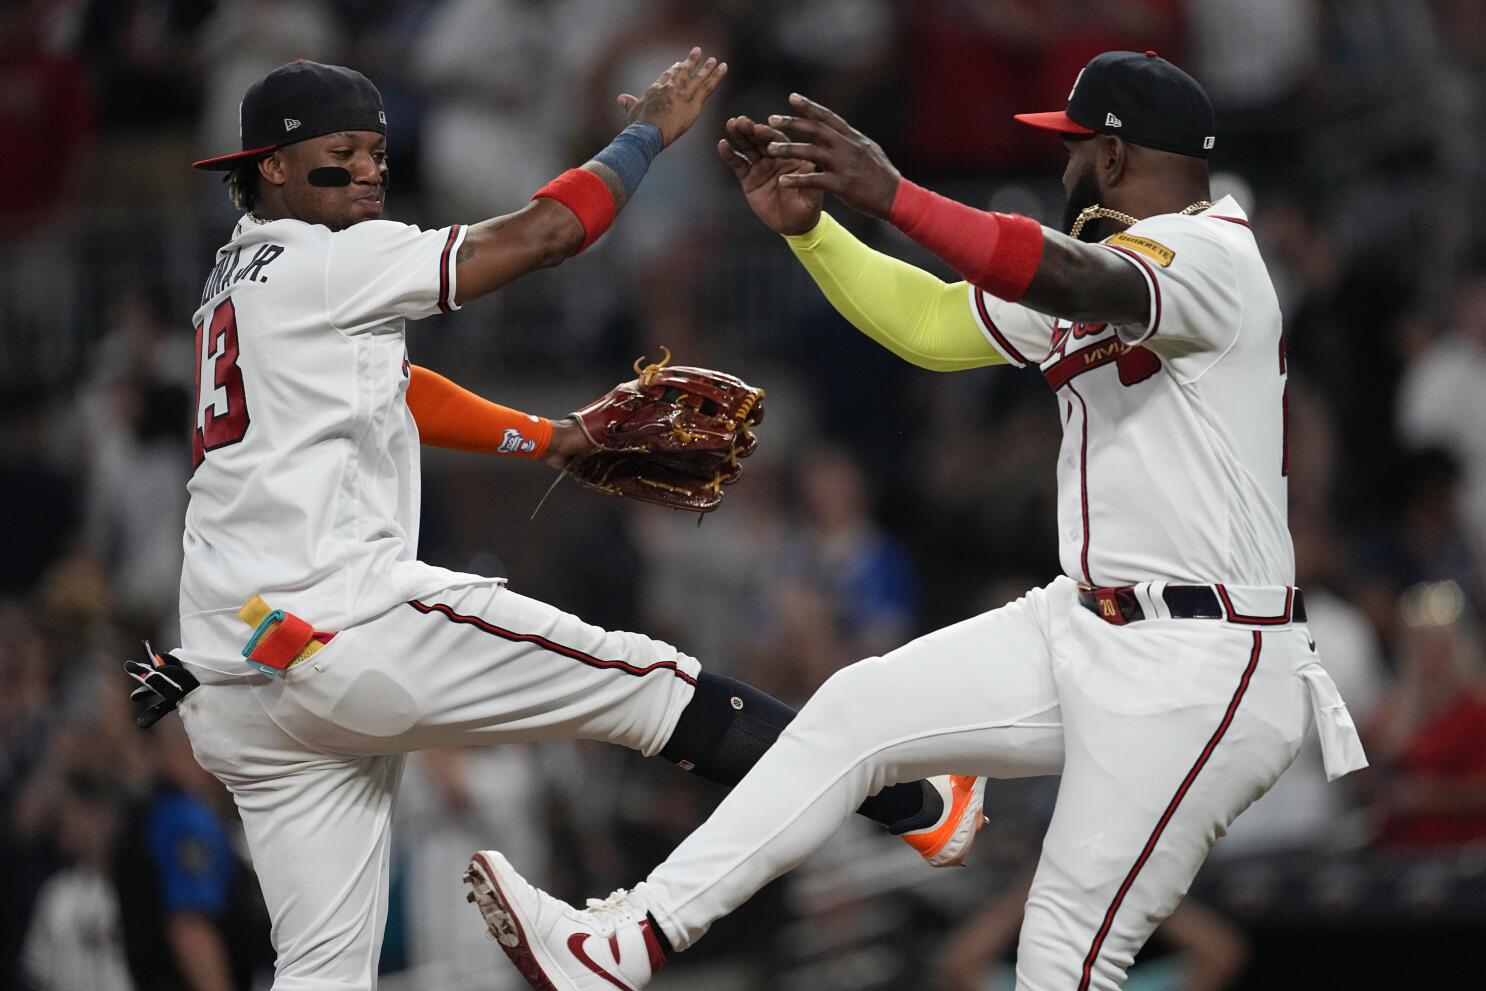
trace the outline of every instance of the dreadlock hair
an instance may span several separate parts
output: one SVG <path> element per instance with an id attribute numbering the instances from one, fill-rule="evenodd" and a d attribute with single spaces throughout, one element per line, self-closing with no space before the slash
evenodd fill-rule
<path id="1" fill-rule="evenodd" d="M 260 177 L 257 159 L 247 159 L 237 164 L 224 178 L 230 200 L 237 209 L 244 212 L 251 212 L 257 204 Z"/>

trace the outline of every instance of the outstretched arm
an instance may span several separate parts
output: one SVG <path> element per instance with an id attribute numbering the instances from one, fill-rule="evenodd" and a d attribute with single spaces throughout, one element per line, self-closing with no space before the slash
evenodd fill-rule
<path id="1" fill-rule="evenodd" d="M 836 310 L 856 328 L 913 365 L 935 371 L 949 371 L 1005 363 L 1005 358 L 993 348 L 977 327 L 968 304 L 968 292 L 966 282 L 946 283 L 930 273 L 867 247 L 825 213 L 816 228 L 807 234 L 787 237 L 790 247 Z"/>
<path id="2" fill-rule="evenodd" d="M 930 273 L 867 247 L 821 210 L 821 193 L 781 185 L 779 177 L 813 169 L 809 163 L 770 157 L 763 152 L 770 142 L 785 137 L 773 128 L 756 124 L 746 117 L 735 117 L 726 122 L 726 138 L 718 143 L 718 154 L 733 170 L 752 209 L 767 226 L 781 234 L 832 305 L 859 330 L 912 364 L 940 372 L 1005 362 L 980 331 L 970 311 L 966 283 L 947 284 Z"/>
<path id="3" fill-rule="evenodd" d="M 431 370 L 415 365 L 410 367 L 410 380 L 405 399 L 419 430 L 420 440 L 424 445 L 473 452 L 543 460 L 554 468 L 562 468 L 572 457 L 592 448 L 592 444 L 572 415 L 555 421 L 509 408 L 484 399 Z"/>
<path id="4" fill-rule="evenodd" d="M 769 124 L 783 134 L 767 143 L 767 156 L 810 165 L 779 176 L 778 183 L 794 191 L 831 192 L 853 209 L 889 221 L 942 259 L 973 284 L 1002 299 L 1018 301 L 1039 312 L 1069 320 L 1135 324 L 1147 322 L 1150 304 L 1147 286 L 1136 270 L 1113 254 L 1039 226 L 1029 218 L 985 212 L 948 200 L 903 179 L 879 146 L 832 111 L 796 93 L 789 99 L 795 115 L 770 116 Z"/>
<path id="5" fill-rule="evenodd" d="M 687 131 L 699 116 L 702 106 L 726 75 L 727 65 L 712 57 L 702 61 L 701 48 L 693 48 L 686 58 L 667 68 L 639 98 L 625 93 L 618 100 L 631 122 L 612 143 L 580 169 L 572 169 L 550 182 L 523 209 L 470 226 L 456 255 L 457 299 L 460 304 L 494 291 L 529 272 L 556 265 L 594 241 L 625 206 L 653 157 Z"/>

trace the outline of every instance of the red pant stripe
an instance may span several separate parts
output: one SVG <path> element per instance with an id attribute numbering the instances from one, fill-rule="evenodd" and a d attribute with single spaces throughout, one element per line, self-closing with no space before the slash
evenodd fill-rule
<path id="1" fill-rule="evenodd" d="M 1115 916 L 1128 892 L 1151 855 L 1164 830 L 1197 777 L 1226 733 L 1245 694 L 1260 657 L 1262 642 L 1262 632 L 1255 630 L 1253 634 L 1253 644 L 1248 664 L 1220 723 L 1177 790 L 1149 837 L 1143 849 L 1118 890 L 1107 911 L 1083 963 L 1082 978 L 1077 991 L 1088 991 L 1093 965 L 1112 926 Z"/>

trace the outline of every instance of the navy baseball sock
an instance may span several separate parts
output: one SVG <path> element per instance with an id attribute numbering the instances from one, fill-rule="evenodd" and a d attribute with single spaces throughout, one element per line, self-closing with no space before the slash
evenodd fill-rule
<path id="1" fill-rule="evenodd" d="M 735 679 L 703 671 L 699 676 L 695 691 L 660 756 L 695 774 L 728 787 L 736 785 L 770 747 L 797 713 L 794 709 L 771 696 Z M 865 801 L 857 812 L 899 833 L 934 823 L 940 814 L 942 805 L 937 792 L 920 781 L 890 786 Z"/>

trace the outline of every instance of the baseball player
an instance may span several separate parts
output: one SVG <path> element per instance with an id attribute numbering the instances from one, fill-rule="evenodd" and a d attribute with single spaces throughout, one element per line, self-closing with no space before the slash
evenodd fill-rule
<path id="1" fill-rule="evenodd" d="M 528 885 L 497 852 L 477 853 L 468 876 L 492 931 L 536 988 L 642 988 L 670 950 L 685 950 L 716 920 L 824 842 L 857 802 L 883 784 L 945 770 L 999 778 L 1062 773 L 1058 798 L 1027 903 L 1016 963 L 1020 991 L 1117 989 L 1146 937 L 1180 900 L 1217 836 L 1287 768 L 1314 718 L 1331 778 L 1366 765 L 1355 730 L 1307 632 L 1286 523 L 1285 366 L 1277 300 L 1243 211 L 1230 197 L 1209 203 L 1206 157 L 1214 143 L 1213 112 L 1199 83 L 1154 53 L 1112 52 L 1097 56 L 1080 74 L 1064 110 L 1018 118 L 1064 137 L 1070 237 L 1023 217 L 972 210 L 902 179 L 879 147 L 827 109 L 797 95 L 768 125 L 734 117 L 719 147 L 758 217 L 784 237 L 828 298 L 856 327 L 916 365 L 944 371 L 995 364 L 1037 368 L 1052 388 L 1064 434 L 1058 467 L 1062 575 L 1011 603 L 839 671 L 814 695 L 779 741 L 707 821 L 640 885 L 580 912 Z M 825 191 L 865 214 L 887 220 L 965 276 L 956 285 L 864 247 L 821 209 Z"/>
<path id="2" fill-rule="evenodd" d="M 522 210 L 481 223 L 429 231 L 380 219 L 387 189 L 386 116 L 378 90 L 358 71 L 306 61 L 283 65 L 249 88 L 241 107 L 242 150 L 195 164 L 228 173 L 229 191 L 244 214 L 218 255 L 195 316 L 199 378 L 180 599 L 182 647 L 129 665 L 145 725 L 178 704 L 195 754 L 233 793 L 272 920 L 279 990 L 373 987 L 387 907 L 389 820 L 406 753 L 417 748 L 562 738 L 603 739 L 668 759 L 712 780 L 735 784 L 795 713 L 749 686 L 700 671 L 697 660 L 643 635 L 605 631 L 507 588 L 501 580 L 434 567 L 417 561 L 420 443 L 563 463 L 592 444 L 575 418 L 551 421 L 494 405 L 407 361 L 404 322 L 452 310 L 535 269 L 559 263 L 598 238 L 629 199 L 654 156 L 688 130 L 727 68 L 696 48 L 640 95 L 619 98 L 631 122 L 594 159 L 551 180 Z M 942 780 L 885 789 L 862 809 L 939 861 L 961 857 L 980 818 L 977 784 Z"/>

